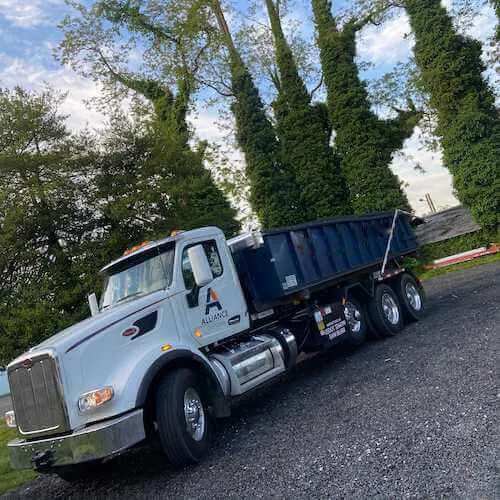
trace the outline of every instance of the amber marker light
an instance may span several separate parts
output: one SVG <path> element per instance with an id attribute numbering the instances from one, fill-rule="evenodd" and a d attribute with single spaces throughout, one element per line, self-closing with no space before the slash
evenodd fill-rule
<path id="1" fill-rule="evenodd" d="M 145 241 L 141 243 L 132 247 L 131 248 L 124 251 L 123 256 L 126 256 L 139 250 L 149 245 L 150 243 L 149 241 Z"/>
<path id="2" fill-rule="evenodd" d="M 196 328 L 194 334 L 195 336 L 199 338 L 202 337 L 202 333 L 200 328 Z"/>
<path id="3" fill-rule="evenodd" d="M 174 237 L 184 232 L 184 230 L 178 229 L 173 229 L 170 233 L 170 237 Z"/>
<path id="4" fill-rule="evenodd" d="M 171 345 L 167 343 L 167 344 L 162 345 L 161 347 L 161 351 L 165 352 L 166 351 L 170 350 L 172 347 L 172 345 Z"/>

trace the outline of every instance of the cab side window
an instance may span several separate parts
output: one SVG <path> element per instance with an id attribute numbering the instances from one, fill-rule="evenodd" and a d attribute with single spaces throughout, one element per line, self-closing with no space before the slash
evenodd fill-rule
<path id="1" fill-rule="evenodd" d="M 222 275 L 223 271 L 221 260 L 218 252 L 216 243 L 214 240 L 203 243 L 203 245 L 214 279 Z"/>
<path id="2" fill-rule="evenodd" d="M 186 289 L 189 290 L 193 289 L 195 283 L 194 276 L 192 270 L 191 263 L 190 263 L 187 251 L 189 247 L 187 247 L 183 250 L 182 259 L 182 272 L 185 285 Z"/>
<path id="3" fill-rule="evenodd" d="M 215 279 L 223 274 L 223 268 L 222 264 L 215 240 L 211 240 L 202 243 L 206 255 L 211 269 L 213 278 Z M 190 246 L 184 248 L 182 256 L 182 272 L 185 285 L 187 290 L 190 290 L 194 287 L 195 283 L 194 277 L 188 255 L 188 250 Z"/>

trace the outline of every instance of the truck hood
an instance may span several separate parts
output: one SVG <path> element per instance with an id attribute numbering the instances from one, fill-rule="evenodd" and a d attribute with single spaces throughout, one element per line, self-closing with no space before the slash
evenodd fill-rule
<path id="1" fill-rule="evenodd" d="M 65 352 L 73 346 L 84 340 L 88 337 L 99 333 L 125 319 L 130 315 L 159 301 L 166 299 L 169 295 L 165 290 L 161 290 L 136 299 L 125 302 L 75 324 L 61 331 L 32 348 L 11 362 L 14 363 L 30 354 L 47 349 L 53 349 L 59 353 Z"/>

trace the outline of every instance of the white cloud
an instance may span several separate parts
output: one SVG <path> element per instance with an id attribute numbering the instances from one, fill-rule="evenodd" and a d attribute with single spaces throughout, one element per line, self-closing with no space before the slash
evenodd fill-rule
<path id="1" fill-rule="evenodd" d="M 425 200 L 425 194 L 429 193 L 438 211 L 458 205 L 459 201 L 452 195 L 452 179 L 449 173 L 445 171 L 441 174 L 432 175 L 413 182 L 406 190 L 407 195 L 411 205 L 415 211 L 417 215 L 425 215 L 429 213 L 429 207 Z"/>
<path id="2" fill-rule="evenodd" d="M 485 4 L 482 8 L 480 12 L 474 19 L 473 24 L 468 31 L 468 34 L 484 43 L 487 42 L 493 33 L 496 25 L 496 16 L 494 10 L 490 4 Z"/>
<path id="3" fill-rule="evenodd" d="M 99 95 L 99 87 L 91 81 L 78 76 L 70 69 L 62 66 L 53 70 L 49 70 L 41 63 L 31 64 L 23 59 L 10 57 L 0 52 L 0 86 L 9 87 L 20 85 L 28 89 L 38 90 L 44 88 L 47 84 L 56 90 L 68 92 L 68 96 L 61 107 L 62 112 L 69 115 L 68 120 L 68 126 L 75 131 L 83 129 L 88 125 L 92 128 L 101 126 L 104 122 L 104 116 L 97 111 L 88 109 L 84 101 Z"/>
<path id="4" fill-rule="evenodd" d="M 47 7 L 51 5 L 63 5 L 63 1 L 59 0 L 0 0 L 0 17 L 4 17 L 8 21 L 15 26 L 25 28 L 31 28 L 48 23 L 48 11 Z"/>
<path id="5" fill-rule="evenodd" d="M 396 155 L 391 165 L 392 169 L 408 186 L 405 190 L 412 207 L 418 215 L 424 215 L 430 211 L 425 201 L 425 194 L 429 193 L 438 209 L 454 206 L 460 202 L 453 196 L 452 179 L 450 173 L 442 164 L 442 156 L 440 152 L 433 152 L 421 147 L 421 131 L 418 127 L 412 137 L 405 142 L 401 155 Z M 420 173 L 413 168 L 416 161 L 424 168 L 425 173 Z"/>
<path id="6" fill-rule="evenodd" d="M 218 117 L 216 113 L 214 112 L 203 110 L 189 117 L 189 120 L 200 139 L 212 142 L 221 142 L 223 138 L 223 132 L 216 124 Z"/>
<path id="7" fill-rule="evenodd" d="M 359 34 L 358 39 L 358 53 L 361 58 L 376 64 L 381 64 L 386 63 L 393 64 L 410 56 L 414 42 L 412 36 L 406 36 L 411 32 L 407 14 L 402 14 L 379 26 L 370 25 Z"/>

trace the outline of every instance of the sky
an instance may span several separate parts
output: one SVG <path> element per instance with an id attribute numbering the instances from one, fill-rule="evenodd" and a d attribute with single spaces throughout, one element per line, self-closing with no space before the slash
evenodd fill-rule
<path id="1" fill-rule="evenodd" d="M 0 0 L 0 87 L 9 88 L 19 85 L 34 90 L 43 88 L 47 83 L 54 88 L 67 92 L 68 96 L 63 105 L 63 111 L 69 115 L 68 126 L 76 132 L 87 126 L 98 128 L 103 126 L 105 118 L 100 112 L 85 105 L 86 100 L 99 95 L 99 88 L 95 83 L 78 75 L 68 67 L 61 66 L 52 55 L 62 36 L 57 26 L 64 16 L 72 11 L 63 0 Z M 418 128 L 415 133 L 404 145 L 404 155 L 396 155 L 391 165 L 394 172 L 407 184 L 406 191 L 412 206 L 418 215 L 428 213 L 428 208 L 424 200 L 425 194 L 429 193 L 438 209 L 453 206 L 458 203 L 452 193 L 451 178 L 447 170 L 443 167 L 440 153 L 434 153 L 422 148 Z M 378 27 L 370 26 L 362 32 L 358 45 L 358 55 L 361 60 L 370 62 L 374 66 L 362 76 L 369 79 L 390 71 L 397 62 L 407 60 L 411 54 L 413 43 L 406 15 L 402 11 L 393 19 Z M 217 110 L 203 107 L 191 119 L 198 137 L 214 142 L 220 141 L 224 133 L 214 123 L 219 120 Z M 468 31 L 471 36 L 484 41 L 492 34 L 495 24 L 495 14 L 489 5 L 485 5 Z M 291 15 L 301 23 L 306 33 L 311 29 L 309 3 L 299 0 L 295 5 Z M 425 174 L 414 169 L 414 162 L 418 162 L 424 168 Z M 453 0 L 447 0 L 442 3 L 449 9 Z M 244 0 L 239 0 L 241 9 L 245 9 Z"/>

